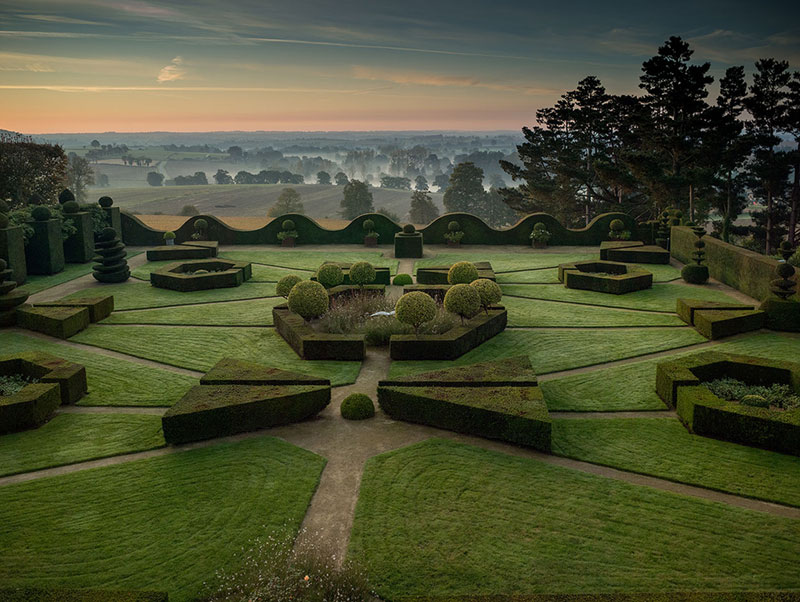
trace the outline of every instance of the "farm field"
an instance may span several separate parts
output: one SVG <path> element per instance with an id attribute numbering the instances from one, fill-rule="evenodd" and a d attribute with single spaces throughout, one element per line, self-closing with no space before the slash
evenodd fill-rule
<path id="1" fill-rule="evenodd" d="M 166 262 L 147 262 L 143 252 L 130 259 L 132 277 L 124 283 L 99 285 L 81 268 L 31 281 L 32 302 L 101 293 L 114 295 L 115 312 L 65 341 L 18 328 L 0 328 L 0 355 L 40 350 L 86 366 L 89 394 L 41 427 L 0 437 L 0 582 L 5 587 L 43 586 L 167 591 L 171 601 L 203 600 L 204 586 L 219 571 L 236 571 L 241 553 L 259 539 L 286 535 L 360 567 L 381 599 L 391 601 L 412 595 L 459 602 L 469 596 L 638 592 L 800 591 L 800 458 L 691 434 L 655 393 L 656 364 L 711 349 L 774 359 L 800 358 L 800 336 L 761 330 L 711 342 L 676 317 L 676 299 L 686 297 L 717 301 L 741 301 L 742 295 L 726 286 L 689 286 L 679 279 L 679 265 L 656 266 L 653 288 L 620 296 L 565 288 L 552 278 L 558 264 L 597 257 L 598 248 L 431 248 L 423 260 L 395 259 L 391 251 L 338 246 L 294 249 L 220 247 L 220 257 L 253 263 L 253 279 L 235 287 L 185 293 L 151 287 L 148 274 Z M 368 261 L 396 273 L 415 274 L 417 268 L 463 260 L 491 262 L 501 286 L 509 324 L 504 331 L 455 360 L 392 361 L 385 349 L 369 347 L 365 361 L 304 360 L 284 341 L 273 324 L 272 308 L 286 301 L 276 293 L 276 281 L 291 272 L 308 279 L 325 260 Z M 352 392 L 366 393 L 374 402 L 378 380 L 525 355 L 537 376 L 552 423 L 552 453 L 390 418 L 376 403 L 376 417 L 353 422 L 340 416 L 341 401 Z M 223 357 L 244 360 L 332 381 L 332 402 L 317 415 L 299 423 L 182 445 L 167 445 L 160 419 Z M 115 203 L 130 209 L 144 200 L 135 190 L 114 192 Z M 399 296 L 402 287 L 390 286 L 387 294 Z"/>

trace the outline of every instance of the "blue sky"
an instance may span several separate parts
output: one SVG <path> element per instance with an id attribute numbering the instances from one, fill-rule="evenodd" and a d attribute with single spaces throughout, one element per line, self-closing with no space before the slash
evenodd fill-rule
<path id="1" fill-rule="evenodd" d="M 0 1 L 0 128 L 29 132 L 122 131 L 457 129 L 516 129 L 531 122 L 536 109 L 551 104 L 585 75 L 597 75 L 612 93 L 636 93 L 641 65 L 669 35 L 680 35 L 691 43 L 698 61 L 712 61 L 712 73 L 718 76 L 731 64 L 744 64 L 750 70 L 755 59 L 773 55 L 800 69 L 800 3 L 761 2 L 757 5 L 734 2 L 671 3 L 656 7 L 644 2 L 475 2 L 433 1 L 385 2 L 319 1 L 269 2 L 245 0 L 209 1 L 91 0 L 51 1 Z"/>

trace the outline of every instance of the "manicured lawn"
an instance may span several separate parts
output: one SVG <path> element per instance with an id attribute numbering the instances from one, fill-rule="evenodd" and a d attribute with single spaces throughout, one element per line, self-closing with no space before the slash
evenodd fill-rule
<path id="1" fill-rule="evenodd" d="M 239 358 L 254 362 L 331 379 L 333 385 L 347 384 L 354 382 L 360 368 L 360 362 L 330 361 L 308 361 L 300 359 L 273 328 L 233 327 L 206 327 L 192 326 L 167 328 L 158 326 L 116 326 L 92 325 L 87 329 L 77 334 L 71 340 L 117 351 L 167 364 L 205 372 L 223 357 Z"/>
<path id="2" fill-rule="evenodd" d="M 599 332 L 593 329 L 535 330 L 507 330 L 454 361 L 395 361 L 391 363 L 390 376 L 392 377 L 497 359 L 524 354 L 528 355 L 537 374 L 559 371 L 701 343 L 707 340 L 691 328 L 661 328 L 606 330 Z"/>
<path id="3" fill-rule="evenodd" d="M 446 441 L 432 440 L 371 458 L 365 466 L 348 554 L 365 566 L 379 594 L 388 597 L 402 595 L 457 595 L 498 593 L 644 591 L 719 591 L 797 589 L 800 585 L 800 576 L 795 569 L 800 550 L 800 522 L 652 489 Z"/>
<path id="4" fill-rule="evenodd" d="M 528 298 L 545 299 L 604 306 L 667 312 L 675 312 L 677 298 L 686 298 L 731 302 L 737 302 L 733 298 L 716 290 L 702 287 L 669 283 L 654 284 L 652 288 L 620 295 L 616 295 L 576 289 L 568 289 L 561 284 L 545 285 L 506 284 L 502 286 L 503 294 Z"/>
<path id="5" fill-rule="evenodd" d="M 281 297 L 214 303 L 199 305 L 182 306 L 115 312 L 102 324 L 139 324 L 196 325 L 264 326 L 273 324 L 272 313 L 272 308 L 287 301 Z"/>
<path id="6" fill-rule="evenodd" d="M 113 587 L 117 589 L 166 590 L 172 602 L 190 601 L 217 569 L 232 568 L 235 554 L 252 539 L 280 529 L 298 530 L 325 463 L 321 457 L 274 438 L 260 437 L 233 444 L 225 444 L 0 488 L 0 582 L 7 586 Z"/>
<path id="7" fill-rule="evenodd" d="M 513 283 L 558 283 L 558 271 L 555 267 L 546 269 L 530 270 L 503 273 L 497 274 L 497 281 L 502 284 Z M 632 264 L 649 271 L 653 274 L 653 278 L 654 282 L 668 282 L 680 278 L 680 270 L 670 265 L 636 264 Z"/>
<path id="8" fill-rule="evenodd" d="M 63 271 L 52 275 L 28 275 L 26 281 L 20 288 L 31 294 L 33 294 L 52 287 L 91 273 L 92 271 L 93 262 L 88 262 L 83 264 L 66 264 Z M 141 251 L 129 252 L 126 259 L 129 259 L 141 253 Z"/>
<path id="9" fill-rule="evenodd" d="M 161 421 L 160 416 L 112 414 L 60 414 L 38 429 L 4 435 L 0 439 L 0 476 L 24 472 L 161 447 L 165 444 L 161 431 Z"/>
<path id="10" fill-rule="evenodd" d="M 196 379 L 159 368 L 147 366 L 85 350 L 21 335 L 0 331 L 0 346 L 3 355 L 26 351 L 44 351 L 54 355 L 86 366 L 89 393 L 79 401 L 77 405 L 148 406 L 170 406 L 179 400 L 191 386 L 198 384 Z"/>
<path id="11" fill-rule="evenodd" d="M 504 297 L 501 302 L 507 309 L 509 318 L 508 323 L 509 327 L 594 327 L 643 326 L 687 326 L 678 316 L 663 313 L 628 311 L 612 308 L 575 305 L 567 308 L 562 303 L 513 297 Z"/>
<path id="12" fill-rule="evenodd" d="M 800 458 L 690 434 L 677 419 L 647 418 L 630 419 L 566 419 L 554 420 L 552 438 L 553 453 L 581 460 L 727 492 L 796 506 L 800 506 Z"/>
<path id="13" fill-rule="evenodd" d="M 503 272 L 557 267 L 560 263 L 589 260 L 597 257 L 597 251 L 582 253 L 546 253 L 533 251 L 524 253 L 507 253 L 491 252 L 491 247 L 480 247 L 480 252 L 452 253 L 440 253 L 433 257 L 421 259 L 415 262 L 415 268 L 446 265 L 461 261 L 490 261 L 495 272 Z"/>
<path id="14" fill-rule="evenodd" d="M 398 261 L 391 257 L 384 257 L 382 251 L 336 252 L 294 250 L 287 249 L 283 251 L 274 250 L 254 251 L 226 251 L 219 256 L 239 261 L 244 261 L 286 268 L 316 271 L 324 261 L 334 261 L 348 263 L 367 261 L 377 267 L 390 267 L 392 273 L 396 273 Z M 387 248 L 386 254 L 390 255 L 392 251 Z"/>
<path id="15" fill-rule="evenodd" d="M 276 282 L 281 278 L 286 275 L 294 273 L 303 278 L 309 278 L 313 273 L 303 270 L 280 268 L 256 264 L 252 264 L 252 279 L 248 281 L 249 283 L 262 282 Z M 132 270 L 132 276 L 143 281 L 150 282 L 150 273 L 165 266 L 176 262 L 169 259 L 169 261 L 160 261 L 148 262 Z"/>
<path id="16" fill-rule="evenodd" d="M 182 292 L 154 287 L 147 283 L 135 280 L 131 280 L 125 283 L 104 285 L 101 289 L 90 289 L 70 294 L 68 298 L 82 297 L 101 292 L 107 295 L 113 295 L 115 300 L 115 309 L 137 309 L 192 304 L 197 304 L 232 300 L 271 297 L 275 295 L 275 285 L 271 283 L 258 283 L 246 282 L 239 287 L 206 290 L 193 292 Z"/>

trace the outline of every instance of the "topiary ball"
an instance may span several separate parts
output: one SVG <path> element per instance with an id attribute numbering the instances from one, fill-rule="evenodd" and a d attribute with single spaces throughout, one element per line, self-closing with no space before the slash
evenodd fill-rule
<path id="1" fill-rule="evenodd" d="M 540 231 L 544 231 L 546 230 L 546 226 L 547 225 L 542 222 L 538 222 L 534 224 L 533 230 L 538 232 Z"/>
<path id="2" fill-rule="evenodd" d="M 445 295 L 444 300 L 444 306 L 447 311 L 459 315 L 463 318 L 470 318 L 476 315 L 481 309 L 481 299 L 477 290 L 468 284 L 456 284 L 449 289 Z"/>
<path id="3" fill-rule="evenodd" d="M 342 402 L 340 410 L 342 417 L 348 420 L 362 420 L 375 416 L 375 410 L 373 402 L 371 398 L 365 394 L 361 393 L 352 393 L 345 398 Z"/>
<path id="4" fill-rule="evenodd" d="M 414 234 L 416 230 L 414 225 L 409 223 L 403 226 L 402 231 L 405 234 Z"/>
<path id="5" fill-rule="evenodd" d="M 612 232 L 620 232 L 624 230 L 625 226 L 624 222 L 620 219 L 614 219 L 610 222 L 609 227 Z"/>
<path id="6" fill-rule="evenodd" d="M 374 230 L 375 224 L 373 220 L 369 219 L 363 221 L 362 226 L 362 227 L 365 231 L 370 232 Z"/>
<path id="7" fill-rule="evenodd" d="M 8 216 L 4 213 L 0 213 L 0 229 L 3 229 L 8 228 L 10 222 Z"/>
<path id="8" fill-rule="evenodd" d="M 405 294 L 400 297 L 396 303 L 395 308 L 395 317 L 402 323 L 411 325 L 416 329 L 422 324 L 435 318 L 437 308 L 434 299 L 428 294 L 421 291 L 414 291 Z"/>
<path id="9" fill-rule="evenodd" d="M 63 204 L 62 209 L 65 214 L 74 214 L 80 212 L 80 205 L 75 201 L 68 201 Z"/>
<path id="10" fill-rule="evenodd" d="M 708 281 L 709 277 L 708 267 L 704 265 L 699 265 L 687 264 L 681 269 L 681 278 L 688 283 L 697 284 L 703 284 Z"/>
<path id="11" fill-rule="evenodd" d="M 470 284 L 479 294 L 482 307 L 487 308 L 499 302 L 502 298 L 502 292 L 500 286 L 494 281 L 484 278 L 480 278 L 470 283 Z"/>
<path id="12" fill-rule="evenodd" d="M 110 241 L 116 238 L 116 229 L 109 227 L 105 227 L 98 235 L 98 239 L 101 241 Z"/>
<path id="13" fill-rule="evenodd" d="M 104 196 L 99 198 L 98 202 L 101 207 L 103 207 L 107 208 L 112 206 L 113 204 L 113 199 L 109 196 Z"/>
<path id="14" fill-rule="evenodd" d="M 175 233 L 171 231 L 168 231 L 164 233 L 163 238 L 165 240 L 174 240 L 176 237 Z"/>
<path id="15" fill-rule="evenodd" d="M 39 221 L 46 221 L 51 219 L 51 212 L 49 208 L 45 206 L 35 206 L 31 211 L 31 216 L 34 220 Z"/>
<path id="16" fill-rule="evenodd" d="M 205 231 L 208 227 L 208 221 L 202 218 L 198 218 L 200 219 L 196 219 L 193 223 L 195 230 L 200 231 Z"/>
<path id="17" fill-rule="evenodd" d="M 449 284 L 453 285 L 458 284 L 469 284 L 479 277 L 477 268 L 473 263 L 466 261 L 462 261 L 452 265 L 448 272 L 447 280 Z"/>
<path id="18" fill-rule="evenodd" d="M 401 273 L 395 276 L 392 281 L 393 285 L 402 286 L 409 285 L 413 283 L 412 277 L 409 274 Z"/>
<path id="19" fill-rule="evenodd" d="M 329 308 L 329 297 L 323 285 L 318 282 L 317 281 L 301 281 L 293 286 L 288 296 L 288 306 L 291 311 L 301 316 L 306 320 L 310 320 L 321 316 Z"/>
<path id="20" fill-rule="evenodd" d="M 460 231 L 460 226 L 459 222 L 455 221 L 450 221 L 448 224 L 448 231 L 453 232 Z"/>
<path id="21" fill-rule="evenodd" d="M 368 262 L 357 262 L 350 267 L 349 274 L 350 283 L 360 286 L 368 285 L 374 282 L 376 278 L 376 272 L 373 266 Z"/>
<path id="22" fill-rule="evenodd" d="M 75 201 L 75 197 L 73 193 L 68 189 L 64 189 L 58 196 L 58 202 L 63 205 L 64 204 L 71 201 Z"/>
<path id="23" fill-rule="evenodd" d="M 340 266 L 335 264 L 324 264 L 317 270 L 316 277 L 317 281 L 327 288 L 331 288 L 340 285 L 344 280 L 344 275 Z"/>
<path id="24" fill-rule="evenodd" d="M 294 274 L 290 274 L 281 278 L 276 285 L 276 294 L 287 299 L 293 287 L 298 283 L 302 281 L 302 278 Z"/>
<path id="25" fill-rule="evenodd" d="M 294 221 L 289 219 L 282 221 L 282 230 L 286 231 L 290 231 L 295 230 L 296 226 Z"/>

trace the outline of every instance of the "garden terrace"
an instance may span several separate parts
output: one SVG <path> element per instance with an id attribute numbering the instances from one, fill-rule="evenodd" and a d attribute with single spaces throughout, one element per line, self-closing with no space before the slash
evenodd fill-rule
<path id="1" fill-rule="evenodd" d="M 114 295 L 114 312 L 66 340 L 17 328 L 0 328 L 0 347 L 4 354 L 44 352 L 85 367 L 88 392 L 39 428 L 0 436 L 0 583 L 11 588 L 38 587 L 46 574 L 48 588 L 165 591 L 172 602 L 195 600 L 216 571 L 234 572 L 240 563 L 237 553 L 257 539 L 280 534 L 363 565 L 375 591 L 389 602 L 411 597 L 463 602 L 471 595 L 506 596 L 510 582 L 521 600 L 543 593 L 560 596 L 656 592 L 663 599 L 707 600 L 723 591 L 733 601 L 781 600 L 799 591 L 800 457 L 691 433 L 657 392 L 657 365 L 712 351 L 780 362 L 800 356 L 798 335 L 757 330 L 709 341 L 678 315 L 713 308 L 755 307 L 758 302 L 723 284 L 689 285 L 680 280 L 680 263 L 643 265 L 653 275 L 651 288 L 619 295 L 563 287 L 558 278 L 559 264 L 596 261 L 609 224 L 602 222 L 592 246 L 530 248 L 530 220 L 509 247 L 481 245 L 471 221 L 457 217 L 469 243 L 457 251 L 436 242 L 434 230 L 425 229 L 425 258 L 399 261 L 392 256 L 390 230 L 378 249 L 364 249 L 361 222 L 355 219 L 352 243 L 332 240 L 316 245 L 311 231 L 296 249 L 229 244 L 220 236 L 219 259 L 252 264 L 252 278 L 235 288 L 182 292 L 152 287 L 149 274 L 170 264 L 130 253 L 131 280 L 117 284 L 97 284 L 82 264 L 56 275 L 32 277 L 24 286 L 32 304 Z M 290 273 L 307 281 L 324 261 L 372 263 L 394 275 L 464 261 L 489 261 L 502 290 L 507 323 L 505 330 L 454 360 L 393 360 L 387 351 L 370 347 L 359 360 L 303 360 L 277 332 L 272 309 L 286 302 L 275 294 L 276 281 Z M 162 417 L 193 389 L 326 386 L 331 381 L 330 402 L 308 419 L 227 437 L 166 445 Z M 504 389 L 541 393 L 542 424 L 549 424 L 549 448 L 514 444 L 470 421 L 470 407 L 492 412 L 533 407 L 531 398 L 495 403 Z M 375 402 L 380 387 L 423 392 L 440 411 L 396 420 L 377 404 L 375 417 L 353 422 L 340 417 L 340 402 L 351 393 L 365 393 Z M 302 383 L 287 385 L 281 371 L 294 372 Z M 443 410 L 456 399 L 467 414 Z M 677 314 L 679 299 L 694 301 Z"/>

